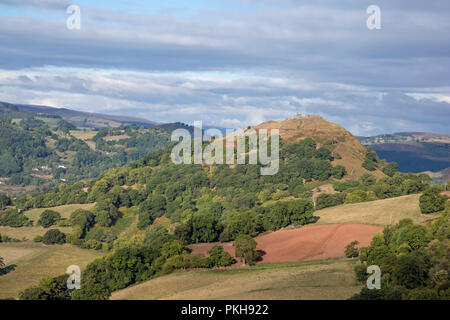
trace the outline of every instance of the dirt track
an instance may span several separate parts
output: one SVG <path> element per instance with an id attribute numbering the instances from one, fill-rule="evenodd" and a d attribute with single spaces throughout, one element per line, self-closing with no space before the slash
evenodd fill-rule
<path id="1" fill-rule="evenodd" d="M 343 257 L 346 245 L 355 240 L 360 242 L 359 246 L 367 246 L 375 233 L 381 231 L 383 227 L 360 224 L 333 224 L 329 225 L 323 225 L 309 226 L 292 229 L 285 229 L 260 236 L 254 239 L 258 242 L 257 250 L 263 252 L 262 262 L 273 263 L 323 259 L 332 258 Z M 205 254 L 215 243 L 204 243 L 189 246 L 193 253 L 201 253 Z M 222 243 L 224 249 L 234 256 L 234 249 L 231 243 Z"/>

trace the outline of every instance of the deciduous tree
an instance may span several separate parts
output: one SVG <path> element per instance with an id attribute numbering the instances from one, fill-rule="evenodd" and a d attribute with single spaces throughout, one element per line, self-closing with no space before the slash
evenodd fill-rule
<path id="1" fill-rule="evenodd" d="M 244 265 L 247 263 L 251 265 L 255 263 L 255 262 L 259 257 L 259 253 L 255 249 L 257 245 L 256 241 L 248 235 L 239 235 L 234 242 L 233 245 L 235 248 L 235 252 L 236 256 L 241 258 Z"/>

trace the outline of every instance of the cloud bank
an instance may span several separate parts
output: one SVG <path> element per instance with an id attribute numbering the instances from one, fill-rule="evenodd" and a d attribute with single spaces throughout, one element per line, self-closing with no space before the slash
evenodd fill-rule
<path id="1" fill-rule="evenodd" d="M 206 123 L 230 127 L 240 127 L 271 119 L 281 119 L 299 112 L 320 114 L 359 135 L 398 131 L 431 131 L 448 133 L 450 84 L 450 38 L 449 1 L 436 1 L 426 5 L 421 1 L 378 1 L 382 15 L 382 30 L 368 30 L 366 25 L 368 1 L 246 1 L 244 5 L 234 1 L 208 12 L 200 6 L 181 16 L 162 14 L 165 8 L 151 9 L 142 4 L 141 13 L 124 8 L 123 3 L 113 2 L 108 8 L 95 1 L 81 4 L 82 30 L 68 30 L 65 26 L 65 1 L 7 0 L 1 4 L 19 11 L 2 16 L 0 27 L 0 100 L 22 103 L 44 104 L 81 110 L 141 116 L 156 121 L 185 121 L 202 120 Z M 36 14 L 19 14 L 23 6 L 36 8 Z"/>

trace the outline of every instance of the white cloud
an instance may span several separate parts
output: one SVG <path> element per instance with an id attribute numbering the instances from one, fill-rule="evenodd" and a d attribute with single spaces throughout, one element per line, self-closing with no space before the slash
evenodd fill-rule
<path id="1" fill-rule="evenodd" d="M 366 135 L 403 130 L 418 131 L 448 131 L 448 120 L 450 116 L 450 104 L 423 97 L 417 99 L 398 93 L 394 93 L 382 96 L 377 92 L 363 87 L 349 86 L 338 83 L 310 83 L 306 86 L 294 78 L 283 78 L 269 79 L 252 75 L 231 79 L 220 75 L 204 77 L 200 76 L 154 73 L 129 73 L 87 69 L 69 70 L 53 68 L 17 71 L 5 71 L 0 74 L 0 100 L 18 103 L 38 104 L 71 108 L 83 111 L 122 114 L 137 116 L 160 122 L 182 121 L 191 123 L 196 120 L 201 120 L 207 125 L 242 128 L 272 119 L 277 120 L 293 116 L 297 113 L 308 114 L 319 114 L 344 126 L 357 135 Z"/>
<path id="2" fill-rule="evenodd" d="M 437 0 L 426 5 L 417 0 L 379 1 L 382 11 L 382 30 L 370 31 L 365 27 L 365 4 L 371 1 L 351 0 L 345 2 L 329 1 L 283 0 L 279 6 L 268 0 L 262 6 L 252 0 L 248 0 L 247 6 L 254 10 L 201 12 L 196 16 L 177 18 L 164 15 L 137 14 L 119 10 L 82 6 L 82 29 L 75 33 L 65 27 L 66 15 L 4 16 L 0 25 L 0 100 L 22 103 L 46 104 L 88 111 L 120 113 L 145 117 L 157 121 L 188 121 L 199 120 L 224 126 L 245 126 L 266 120 L 283 118 L 299 112 L 320 114 L 347 127 L 357 134 L 371 134 L 397 130 L 448 131 L 450 94 L 450 44 L 448 38 L 450 23 L 446 13 L 450 2 Z M 68 1 L 6 0 L 2 4 L 50 9 L 65 5 Z M 412 98 L 402 92 L 414 93 Z"/>

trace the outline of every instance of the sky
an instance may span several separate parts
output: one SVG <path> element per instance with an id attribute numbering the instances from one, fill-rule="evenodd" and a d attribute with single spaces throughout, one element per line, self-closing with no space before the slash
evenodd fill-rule
<path id="1" fill-rule="evenodd" d="M 343 126 L 356 135 L 370 135 L 406 131 L 450 133 L 450 0 L 423 1 L 419 0 L 230 0 L 226 1 L 180 0 L 165 1 L 113 0 L 0 0 L 0 101 L 61 107 L 83 111 L 134 116 L 160 122 L 186 122 L 202 121 L 206 125 L 228 128 L 240 128 L 270 120 L 279 120 L 300 114 L 317 114 Z M 370 30 L 366 23 L 370 15 L 365 11 L 371 4 L 380 7 L 381 28 Z M 65 11 L 72 4 L 80 7 L 80 29 L 69 29 L 66 22 L 72 16 Z"/>

